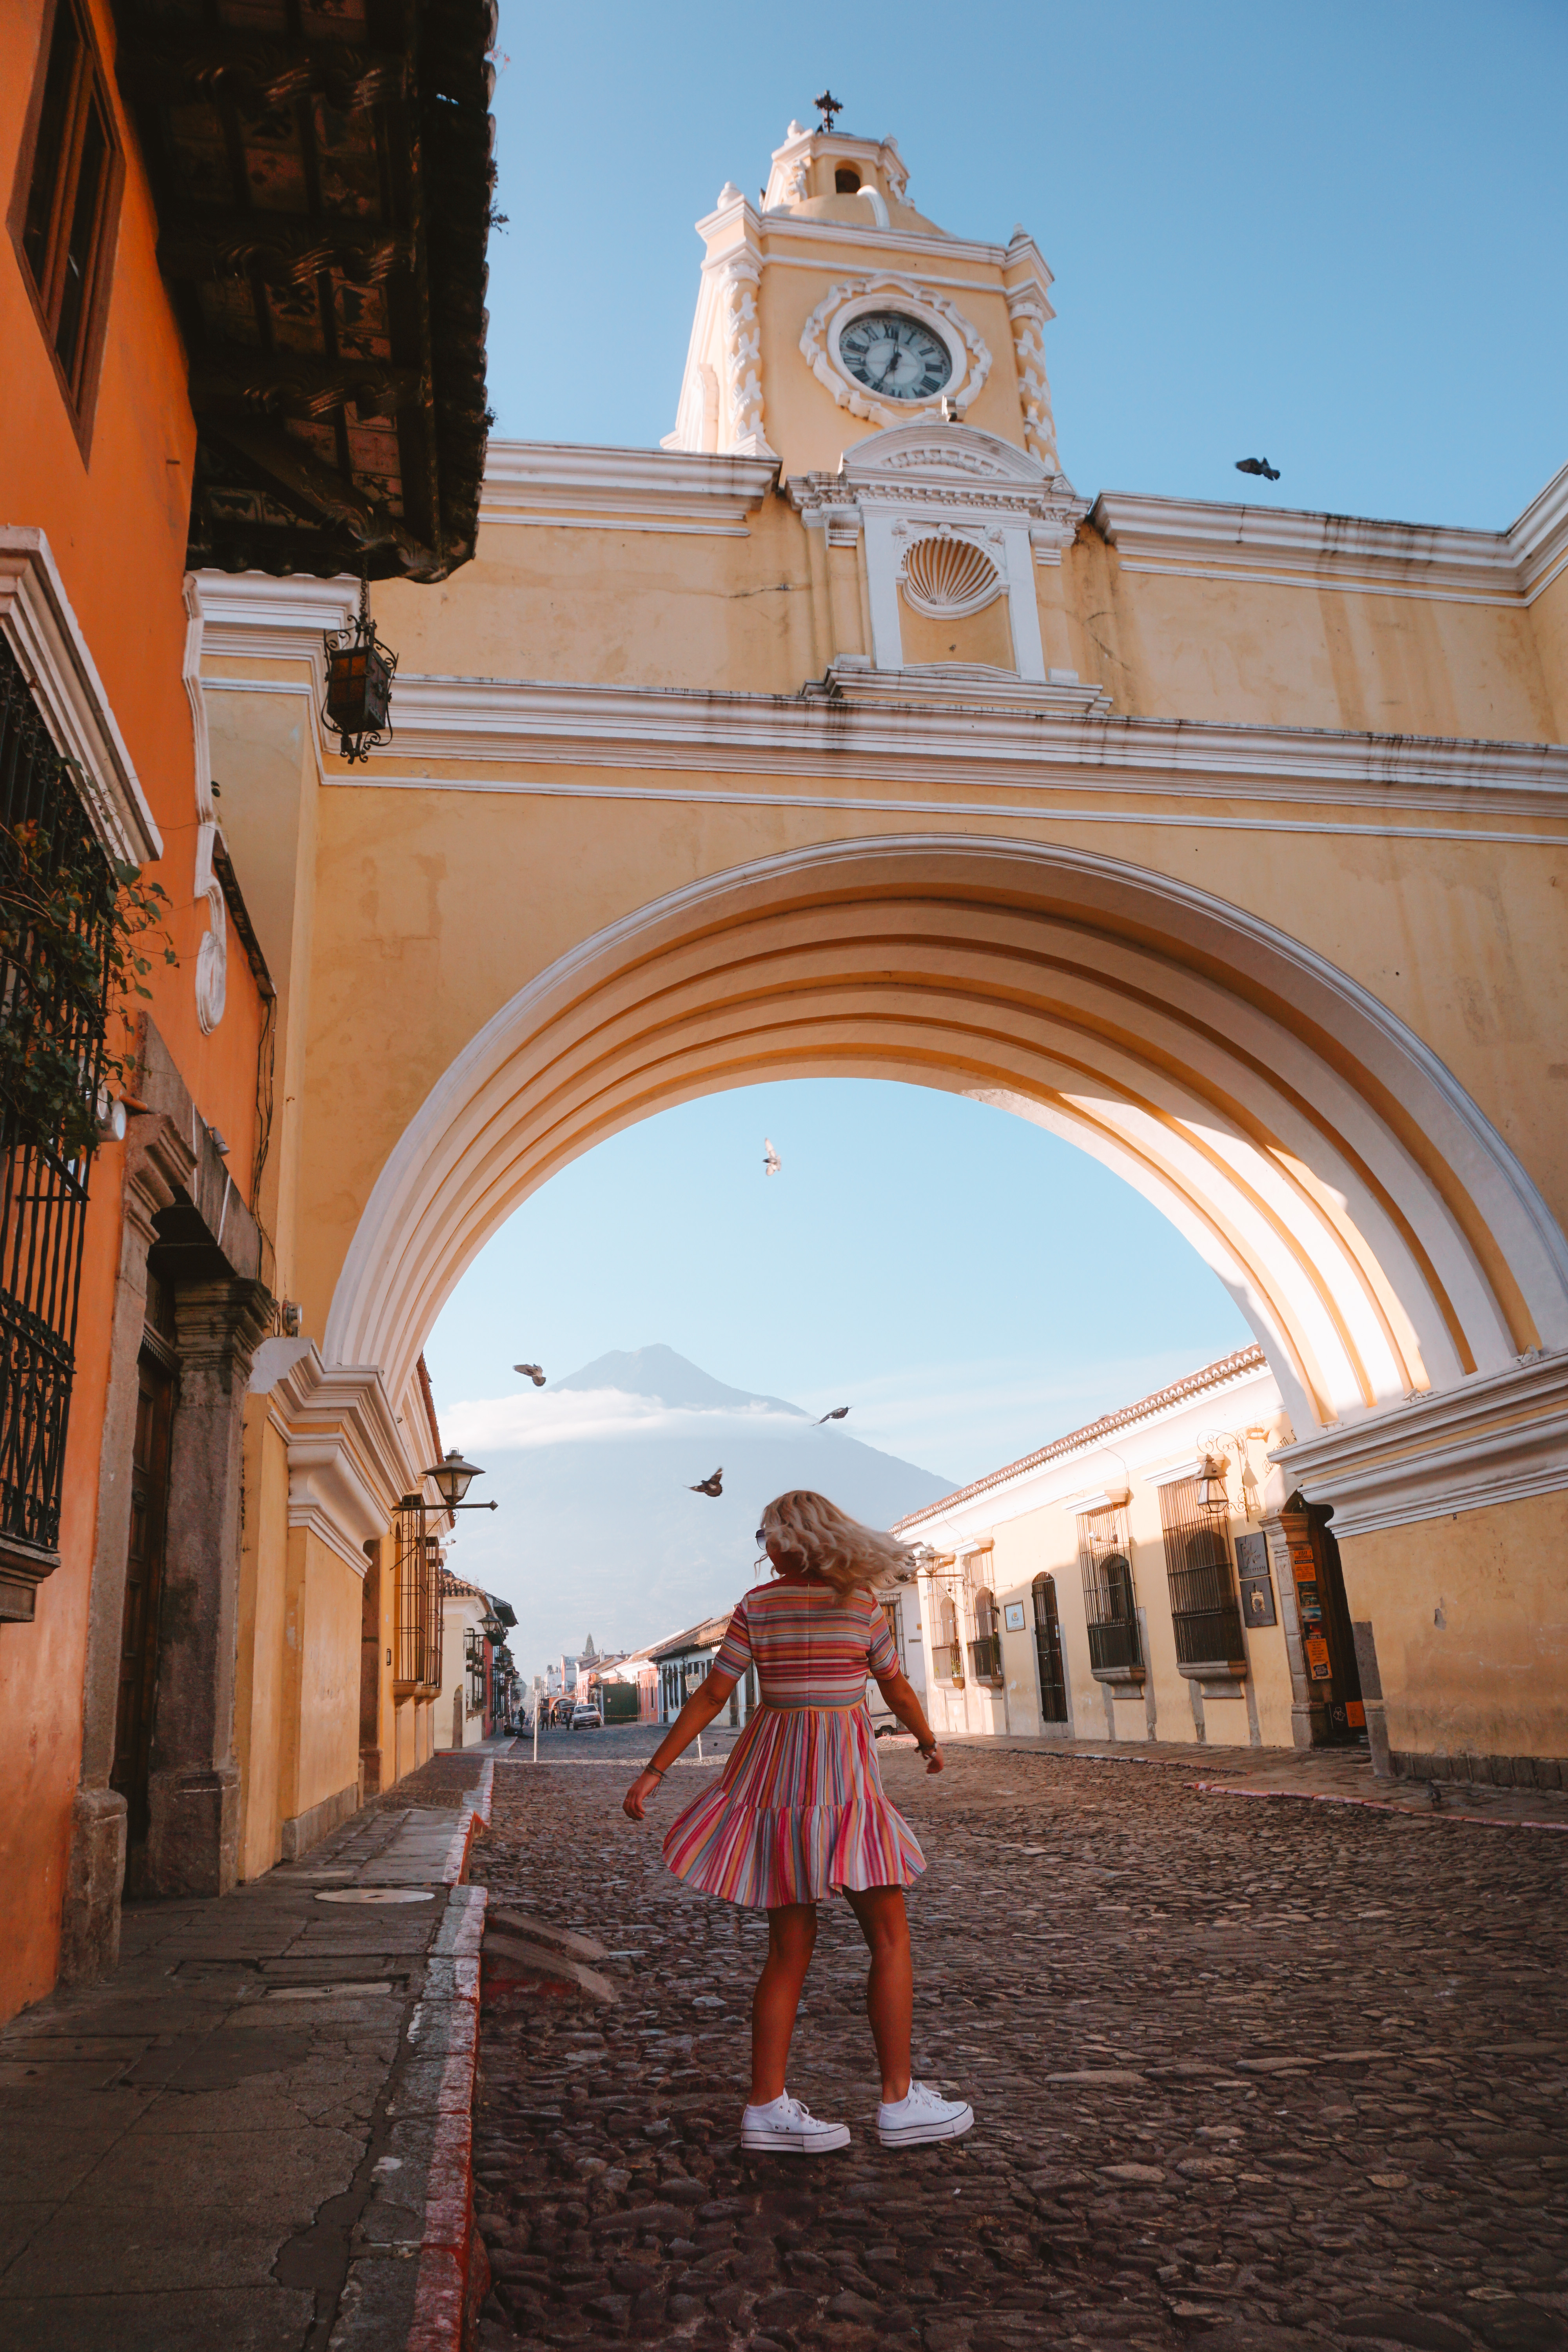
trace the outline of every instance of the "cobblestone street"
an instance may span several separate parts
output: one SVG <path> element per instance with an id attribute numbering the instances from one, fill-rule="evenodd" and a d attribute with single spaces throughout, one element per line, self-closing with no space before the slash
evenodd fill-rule
<path id="1" fill-rule="evenodd" d="M 1055 2343 L 1267 2352 L 1317 2346 L 1531 2352 L 1568 2345 L 1568 2049 L 1560 1955 L 1568 1839 L 1558 1832 L 1297 1801 L 1237 1802 L 1195 1792 L 1193 1773 L 968 1747 L 929 1780 L 905 1744 L 883 1755 L 886 1785 L 921 1838 L 930 1870 L 910 1899 L 916 1962 L 915 2072 L 973 2100 L 978 2123 L 964 2141 L 894 2156 L 878 2146 L 862 1946 L 847 1905 L 826 1905 L 791 2066 L 790 2090 L 855 2131 L 851 2149 L 814 2162 L 741 2156 L 750 1990 L 762 1959 L 764 1919 L 683 1892 L 659 1862 L 660 1833 L 708 1767 L 680 1766 L 641 1830 L 618 1807 L 647 1735 L 630 1731 L 497 1763 L 492 1828 L 472 1860 L 491 1902 L 598 1938 L 616 2003 L 522 1999 L 486 2007 L 475 2122 L 476 2195 L 494 2282 L 479 2328 L 481 2347 L 689 2341 L 705 2348 L 910 2346 L 927 2352 L 1000 2352 Z"/>

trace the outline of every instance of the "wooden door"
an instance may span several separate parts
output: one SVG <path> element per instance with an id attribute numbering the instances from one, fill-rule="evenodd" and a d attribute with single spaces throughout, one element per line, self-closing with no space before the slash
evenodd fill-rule
<path id="1" fill-rule="evenodd" d="M 1034 1581 L 1032 1591 L 1042 1719 L 1047 1722 L 1067 1722 L 1068 1715 L 1059 1622 L 1054 1577 L 1039 1576 Z"/>
<path id="2" fill-rule="evenodd" d="M 128 1800 L 130 1846 L 143 1845 L 148 1828 L 148 1788 L 158 1665 L 158 1623 L 164 1559 L 168 1500 L 170 1433 L 174 1386 L 172 1370 L 148 1348 L 138 1363 L 138 1391 L 132 1466 L 132 1495 L 114 1758 L 110 1783 Z"/>

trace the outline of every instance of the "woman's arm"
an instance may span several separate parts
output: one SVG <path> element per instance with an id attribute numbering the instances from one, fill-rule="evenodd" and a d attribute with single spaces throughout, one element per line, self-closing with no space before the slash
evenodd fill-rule
<path id="1" fill-rule="evenodd" d="M 623 1801 L 623 1809 L 635 1822 L 644 1819 L 646 1802 L 658 1788 L 667 1769 L 724 1707 L 738 1678 L 710 1669 L 703 1683 L 685 1702 L 677 1718 Z"/>
<path id="2" fill-rule="evenodd" d="M 913 1734 L 922 1753 L 926 1753 L 928 1772 L 940 1772 L 943 1768 L 943 1759 L 917 1693 L 900 1669 L 886 1678 L 876 1676 L 878 1685 L 886 1705 L 902 1725 Z"/>

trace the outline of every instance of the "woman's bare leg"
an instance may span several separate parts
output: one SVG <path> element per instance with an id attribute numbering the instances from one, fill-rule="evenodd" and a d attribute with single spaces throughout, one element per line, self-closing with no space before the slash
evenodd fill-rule
<path id="1" fill-rule="evenodd" d="M 890 1885 L 863 1891 L 844 1889 L 872 1955 L 866 2002 L 881 2071 L 883 2102 L 901 2102 L 910 2090 L 912 2006 L 912 1961 L 903 1890 Z"/>
<path id="2" fill-rule="evenodd" d="M 769 1951 L 752 2001 L 752 2072 L 751 2103 L 755 2105 L 770 2104 L 784 2093 L 789 2049 L 800 1996 L 816 1937 L 817 1921 L 815 1904 L 792 1904 L 769 1909 Z"/>

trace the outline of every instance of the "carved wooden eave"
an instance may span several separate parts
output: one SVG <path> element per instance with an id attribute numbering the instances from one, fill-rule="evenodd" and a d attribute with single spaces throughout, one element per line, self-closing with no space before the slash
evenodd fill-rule
<path id="1" fill-rule="evenodd" d="M 159 212 L 159 261 L 185 339 L 198 444 L 189 538 L 190 566 L 269 572 L 441 579 L 473 555 L 489 417 L 485 391 L 486 255 L 493 188 L 493 0 L 119 0 L 117 71 L 138 121 Z"/>

